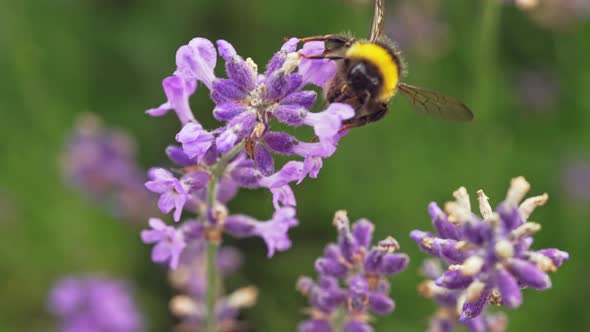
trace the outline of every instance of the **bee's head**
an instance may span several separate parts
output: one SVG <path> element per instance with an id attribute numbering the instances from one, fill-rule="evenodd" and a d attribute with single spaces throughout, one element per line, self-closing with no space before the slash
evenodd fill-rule
<path id="1" fill-rule="evenodd" d="M 343 54 L 347 49 L 351 47 L 355 40 L 352 37 L 344 35 L 328 35 L 324 37 L 325 39 L 325 52 L 331 54 Z"/>

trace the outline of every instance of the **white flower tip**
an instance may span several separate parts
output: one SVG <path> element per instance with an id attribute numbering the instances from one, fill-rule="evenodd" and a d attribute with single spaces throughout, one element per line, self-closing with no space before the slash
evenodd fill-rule
<path id="1" fill-rule="evenodd" d="M 468 211 L 471 211 L 470 200 L 469 195 L 465 187 L 461 186 L 463 187 L 458 188 L 454 193 L 453 191 L 453 195 L 457 201 L 462 207 Z"/>
<path id="2" fill-rule="evenodd" d="M 258 66 L 254 61 L 252 58 L 248 57 L 245 62 L 246 62 L 246 64 L 254 73 L 258 73 Z"/>
<path id="3" fill-rule="evenodd" d="M 387 238 L 382 241 L 381 240 L 378 244 L 378 249 L 383 252 L 392 253 L 400 249 L 400 247 L 399 243 L 396 239 L 391 236 L 388 236 Z"/>
<path id="4" fill-rule="evenodd" d="M 516 6 L 523 10 L 530 10 L 536 8 L 538 5 L 539 7 L 539 0 L 516 0 Z"/>
<path id="5" fill-rule="evenodd" d="M 444 209 L 446 214 L 448 215 L 448 221 L 454 224 L 459 224 L 469 219 L 471 214 L 470 210 L 468 210 L 462 205 L 455 201 L 451 201 L 446 203 L 445 204 Z"/>
<path id="6" fill-rule="evenodd" d="M 347 211 L 345 210 L 337 210 L 335 214 L 333 219 L 333 223 L 337 228 L 341 228 L 342 226 L 346 226 L 346 228 L 349 224 L 349 220 L 348 218 Z"/>
<path id="7" fill-rule="evenodd" d="M 472 276 L 480 272 L 482 267 L 484 263 L 484 259 L 478 256 L 470 256 L 463 264 L 462 273 L 466 276 Z"/>
<path id="8" fill-rule="evenodd" d="M 485 287 L 484 283 L 478 280 L 472 282 L 466 291 L 466 301 L 471 302 L 476 301 L 481 295 Z"/>
<path id="9" fill-rule="evenodd" d="M 493 211 L 489 203 L 489 197 L 485 194 L 483 190 L 482 191 L 481 189 L 477 191 L 479 204 L 480 212 L 483 218 L 487 220 L 491 219 L 493 214 Z"/>
<path id="10" fill-rule="evenodd" d="M 199 305 L 188 296 L 184 295 L 177 295 L 170 300 L 169 305 L 170 311 L 177 316 L 181 317 L 192 316 L 196 316 L 202 309 Z"/>
<path id="11" fill-rule="evenodd" d="M 258 297 L 258 293 L 259 293 L 257 288 L 253 286 L 245 287 L 239 289 L 235 291 L 229 296 L 228 301 L 228 305 L 233 308 L 239 309 L 252 307 L 256 304 Z"/>
<path id="12" fill-rule="evenodd" d="M 541 226 L 540 224 L 533 222 L 526 222 L 511 232 L 511 236 L 515 239 L 523 238 L 524 237 L 528 237 L 540 231 L 542 227 Z"/>
<path id="13" fill-rule="evenodd" d="M 256 122 L 256 124 L 253 129 L 252 134 L 254 138 L 261 138 L 264 134 L 266 130 L 266 126 L 264 123 L 260 122 Z"/>
<path id="14" fill-rule="evenodd" d="M 426 280 L 419 284 L 418 289 L 417 289 L 419 294 L 425 297 L 430 298 L 439 293 L 442 291 L 441 287 L 437 286 L 434 281 L 428 280 Z"/>
<path id="15" fill-rule="evenodd" d="M 220 203 L 216 201 L 213 206 L 212 210 L 211 211 L 211 218 L 215 220 L 217 224 L 222 225 L 224 224 L 226 219 L 227 219 L 228 213 L 227 207 L 223 204 Z"/>
<path id="16" fill-rule="evenodd" d="M 283 71 L 286 73 L 290 73 L 294 71 L 299 65 L 301 60 L 301 55 L 297 52 L 290 52 L 292 53 L 288 53 L 285 61 L 281 69 Z"/>
<path id="17" fill-rule="evenodd" d="M 539 206 L 543 206 L 547 202 L 549 197 L 547 193 L 545 193 L 542 195 L 531 197 L 525 200 L 519 207 L 519 211 L 521 215 L 521 217 L 525 220 L 527 220 L 535 209 L 535 208 Z"/>
<path id="18" fill-rule="evenodd" d="M 495 247 L 495 251 L 498 256 L 504 258 L 508 258 L 513 257 L 514 253 L 514 247 L 510 241 L 505 240 L 501 240 L 496 243 Z"/>
<path id="19" fill-rule="evenodd" d="M 456 306 L 457 315 L 460 316 L 463 310 L 463 307 L 467 299 L 467 297 L 465 293 L 464 293 L 458 298 L 457 303 L 457 308 Z"/>
<path id="20" fill-rule="evenodd" d="M 463 266 L 459 264 L 453 264 L 455 265 L 450 265 L 448 268 L 449 271 L 462 270 L 463 268 Z"/>
<path id="21" fill-rule="evenodd" d="M 544 272 L 556 272 L 557 268 L 554 263 L 551 259 L 541 254 L 537 253 L 531 253 L 529 260 L 535 264 L 536 264 L 538 268 Z"/>
<path id="22" fill-rule="evenodd" d="M 513 178 L 511 181 L 510 187 L 507 194 L 506 199 L 507 202 L 514 205 L 518 205 L 522 200 L 530 189 L 530 183 L 522 176 L 518 176 L 520 177 Z"/>

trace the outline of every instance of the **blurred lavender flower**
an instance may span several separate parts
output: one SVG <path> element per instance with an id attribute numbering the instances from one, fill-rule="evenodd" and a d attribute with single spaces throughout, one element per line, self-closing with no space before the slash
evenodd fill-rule
<path id="1" fill-rule="evenodd" d="M 183 251 L 178 268 L 169 271 L 169 278 L 173 286 L 182 293 L 173 297 L 170 302 L 170 311 L 182 321 L 175 330 L 179 331 L 204 331 L 207 314 L 205 301 L 206 289 L 206 271 L 202 268 L 206 262 L 206 243 L 202 241 L 192 241 L 190 247 Z M 242 331 L 246 325 L 238 319 L 241 310 L 254 306 L 256 302 L 258 291 L 254 286 L 241 288 L 227 295 L 223 295 L 223 288 L 220 286 L 217 302 L 216 317 L 218 324 L 218 331 L 225 332 Z M 233 247 L 224 246 L 219 249 L 216 265 L 218 273 L 217 277 L 220 282 L 227 276 L 240 268 L 242 261 L 241 253 Z"/>
<path id="2" fill-rule="evenodd" d="M 389 15 L 386 19 L 386 30 L 388 35 L 399 44 L 400 48 L 426 58 L 435 58 L 440 57 L 446 54 L 450 48 L 452 41 L 447 24 L 440 19 L 439 14 L 440 3 L 424 0 L 403 0 L 398 2 L 388 10 Z"/>
<path id="3" fill-rule="evenodd" d="M 590 202 L 590 160 L 586 159 L 571 159 L 566 161 L 563 167 L 561 176 L 562 186 L 565 193 L 569 199 L 573 200 L 581 205 L 587 207 Z"/>
<path id="4" fill-rule="evenodd" d="M 520 8 L 527 11 L 535 22 L 543 26 L 549 28 L 564 29 L 580 21 L 590 18 L 590 2 L 586 0 L 501 0 L 501 2 L 515 4 Z"/>
<path id="5" fill-rule="evenodd" d="M 417 230 L 412 231 L 410 235 L 422 250 L 430 255 L 444 260 L 449 266 L 448 270 L 437 279 L 435 283 L 439 287 L 464 290 L 458 301 L 460 314 L 460 321 L 464 322 L 479 317 L 489 303 L 515 308 L 522 304 L 521 288 L 530 288 L 541 290 L 551 287 L 551 281 L 547 273 L 556 271 L 569 257 L 568 253 L 554 248 L 534 251 L 529 248 L 533 242 L 533 234 L 540 230 L 540 224 L 526 221 L 537 206 L 544 205 L 548 198 L 547 194 L 529 198 L 521 202 L 530 188 L 529 183 L 522 177 L 513 179 L 506 198 L 494 212 L 488 202 L 488 198 L 482 190 L 478 191 L 481 219 L 471 212 L 469 197 L 464 187 L 458 189 L 454 194 L 456 201 L 445 204 L 446 215 L 435 202 L 430 204 L 429 209 L 437 234 Z"/>
<path id="6" fill-rule="evenodd" d="M 134 302 L 128 285 L 122 281 L 99 277 L 72 277 L 64 278 L 56 283 L 49 296 L 49 310 L 60 319 L 60 331 L 67 332 L 135 332 L 144 330 L 143 319 Z"/>
<path id="7" fill-rule="evenodd" d="M 517 78 L 515 91 L 517 92 L 524 109 L 531 110 L 538 113 L 543 113 L 555 108 L 559 94 L 559 84 L 557 78 L 549 71 L 545 69 L 540 69 L 529 69 L 521 72 Z"/>
<path id="8" fill-rule="evenodd" d="M 351 226 L 345 211 L 337 211 L 334 218 L 334 224 L 338 231 L 338 239 L 337 243 L 327 245 L 323 256 L 316 261 L 315 267 L 319 275 L 317 280 L 307 277 L 301 277 L 297 283 L 297 289 L 308 298 L 311 305 L 310 318 L 299 325 L 299 332 L 317 332 L 332 331 L 336 326 L 340 326 L 345 332 L 374 331 L 369 324 L 369 312 L 384 315 L 391 313 L 395 308 L 394 302 L 389 296 L 390 285 L 387 277 L 393 276 L 404 270 L 409 262 L 409 256 L 394 252 L 399 249 L 399 245 L 395 239 L 391 237 L 379 242 L 377 246 L 371 247 L 374 225 L 366 219 L 359 220 Z M 346 285 L 342 289 L 341 284 Z"/>
<path id="9" fill-rule="evenodd" d="M 61 161 L 64 175 L 76 189 L 103 203 L 108 202 L 113 204 L 116 212 L 124 218 L 133 221 L 143 220 L 156 211 L 152 208 L 154 201 L 146 191 L 143 185 L 145 178 L 144 172 L 137 164 L 135 143 L 130 135 L 124 132 L 103 127 L 99 118 L 91 113 L 83 113 L 79 118 L 76 126 L 68 141 L 65 153 Z"/>
<path id="10" fill-rule="evenodd" d="M 461 298 L 463 291 L 458 289 L 450 289 L 438 286 L 436 282 L 444 273 L 439 260 L 431 259 L 427 259 L 422 263 L 421 274 L 428 279 L 419 285 L 418 290 L 423 296 L 433 299 L 438 306 L 437 310 L 430 320 L 429 325 L 428 332 L 450 332 L 455 330 L 459 318 L 459 314 L 457 308 L 460 297 Z M 505 332 L 507 325 L 507 317 L 502 313 L 490 313 L 485 310 L 481 315 L 473 319 L 461 322 L 470 332 Z"/>

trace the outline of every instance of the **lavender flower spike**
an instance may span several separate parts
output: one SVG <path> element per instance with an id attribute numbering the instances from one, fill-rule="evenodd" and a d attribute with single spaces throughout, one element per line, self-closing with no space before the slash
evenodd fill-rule
<path id="1" fill-rule="evenodd" d="M 75 277 L 71 276 L 62 279 L 56 283 L 49 296 L 49 310 L 60 319 L 59 331 L 68 332 L 90 331 L 97 332 L 137 332 L 144 331 L 143 319 L 134 302 L 129 286 L 124 282 L 103 277 Z"/>
<path id="2" fill-rule="evenodd" d="M 423 262 L 420 273 L 428 279 L 424 281 L 419 285 L 418 290 L 421 295 L 428 298 L 432 298 L 439 308 L 431 318 L 429 323 L 428 332 L 438 332 L 442 331 L 449 332 L 454 331 L 459 323 L 463 325 L 471 332 L 505 332 L 507 325 L 507 317 L 502 313 L 491 314 L 486 310 L 478 317 L 469 321 L 459 322 L 459 315 L 457 311 L 457 306 L 462 297 L 464 291 L 460 289 L 450 289 L 438 286 L 437 279 L 439 279 L 444 272 L 442 268 L 440 260 L 432 259 L 428 259 Z"/>
<path id="3" fill-rule="evenodd" d="M 388 237 L 371 248 L 371 244 L 374 227 L 368 220 L 359 220 L 351 226 L 345 211 L 337 211 L 334 218 L 334 224 L 338 232 L 338 243 L 328 244 L 325 249 L 324 255 L 317 260 L 315 266 L 319 276 L 315 281 L 308 277 L 301 277 L 297 284 L 297 289 L 308 298 L 312 307 L 310 311 L 311 317 L 299 325 L 299 332 L 315 332 L 332 331 L 335 326 L 343 326 L 344 331 L 350 332 L 363 331 L 374 331 L 370 325 L 369 314 L 373 313 L 381 315 L 391 314 L 395 307 L 394 301 L 389 297 L 390 286 L 387 277 L 400 273 L 407 267 L 409 260 L 408 255 L 396 253 L 400 246 L 394 238 Z M 345 315 L 334 315 L 339 309 Z"/>
<path id="4" fill-rule="evenodd" d="M 511 308 L 519 307 L 522 303 L 522 289 L 527 288 L 542 290 L 551 287 L 551 281 L 547 273 L 554 272 L 570 257 L 567 253 L 553 248 L 532 251 L 533 235 L 540 230 L 540 225 L 527 220 L 535 208 L 545 204 L 548 198 L 547 194 L 524 199 L 530 187 L 529 183 L 522 177 L 513 178 L 505 200 L 501 202 L 495 211 L 491 207 L 485 194 L 482 190 L 477 191 L 481 218 L 472 213 L 468 194 L 464 187 L 454 193 L 456 200 L 445 205 L 445 213 L 433 202 L 429 208 L 437 234 L 414 230 L 410 235 L 423 251 L 446 262 L 449 268 L 433 283 L 437 287 L 448 290 L 461 290 L 458 300 L 459 320 L 466 323 L 479 317 L 489 302 Z"/>
<path id="5" fill-rule="evenodd" d="M 309 52 L 323 52 L 323 45 L 319 43 L 304 46 L 304 50 L 298 50 L 299 39 L 289 39 L 272 57 L 263 72 L 251 58 L 242 57 L 230 43 L 224 40 L 212 42 L 204 38 L 194 38 L 186 45 L 180 47 L 176 54 L 176 71 L 162 82 L 168 102 L 146 112 L 153 116 L 161 116 L 173 109 L 178 115 L 182 128 L 174 138 L 182 146 L 169 146 L 165 153 L 177 165 L 168 169 L 156 167 L 151 169 L 145 187 L 159 195 L 158 208 L 165 214 L 173 213 L 173 220 L 181 224 L 176 228 L 152 217 L 149 222 L 151 229 L 141 232 L 143 242 L 153 244 L 152 261 L 167 264 L 172 270 L 183 265 L 181 261 L 194 247 L 207 247 L 206 262 L 200 264 L 208 273 L 188 288 L 188 293 L 199 294 L 207 300 L 196 301 L 181 297 L 171 303 L 174 312 L 183 318 L 182 328 L 222 331 L 233 329 L 239 309 L 254 302 L 241 303 L 242 296 L 217 299 L 219 271 L 215 269 L 215 258 L 224 234 L 239 238 L 257 236 L 265 241 L 269 257 L 292 246 L 287 232 L 298 224 L 295 214 L 296 199 L 290 183 L 317 177 L 325 159 L 335 153 L 337 144 L 343 135 L 343 122 L 355 115 L 350 105 L 334 103 L 321 112 L 310 112 L 317 99 L 316 91 L 303 89 L 310 84 L 322 86 L 333 77 L 336 65 L 334 61 L 303 58 Z M 350 298 L 367 298 L 367 308 L 357 308 L 360 314 L 351 316 L 345 330 L 357 331 L 368 326 L 362 312 L 386 313 L 393 309 L 393 302 L 372 284 L 373 280 L 399 272 L 407 263 L 407 256 L 374 252 L 371 281 L 360 278 L 349 291 L 342 290 L 343 300 L 350 291 Z M 245 215 L 229 213 L 226 204 L 242 189 L 265 188 L 271 192 L 275 211 L 270 221 L 262 222 Z M 216 128 L 206 129 L 195 118 L 190 108 L 189 99 L 199 83 L 209 90 L 213 117 L 222 123 Z M 308 143 L 311 137 L 301 139 L 270 128 L 279 122 L 293 127 L 310 126 L 320 141 Z M 369 248 L 366 234 L 358 237 L 359 254 L 364 255 Z M 224 62 L 226 77 L 217 77 L 215 73 L 218 57 Z M 275 165 L 274 154 L 290 156 L 300 160 L 286 160 L 282 166 Z M 181 223 L 181 217 L 190 213 L 196 214 L 195 218 Z M 340 301 L 336 297 L 327 302 Z M 356 249 L 350 247 L 347 255 Z M 255 297 L 250 290 L 250 300 Z"/>

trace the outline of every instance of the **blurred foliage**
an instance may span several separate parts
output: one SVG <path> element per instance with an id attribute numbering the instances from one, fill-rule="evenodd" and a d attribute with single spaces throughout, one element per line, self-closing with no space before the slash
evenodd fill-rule
<path id="1" fill-rule="evenodd" d="M 590 207 L 569 199 L 560 181 L 565 160 L 590 158 L 590 65 L 589 20 L 556 29 L 539 26 L 524 11 L 487 0 L 455 0 L 438 3 L 439 16 L 446 24 L 453 42 L 447 53 L 435 58 L 405 52 L 410 69 L 409 83 L 430 87 L 462 98 L 475 109 L 476 120 L 468 126 L 438 122 L 416 116 L 402 99 L 394 99 L 391 113 L 382 121 L 354 131 L 343 140 L 336 155 L 326 161 L 318 181 L 307 181 L 295 188 L 301 225 L 293 233 L 293 249 L 267 261 L 262 241 L 248 240 L 237 242 L 247 256 L 242 275 L 230 280 L 230 287 L 252 283 L 261 287 L 260 304 L 245 315 L 256 331 L 292 331 L 302 316 L 305 300 L 293 290 L 298 275 L 313 274 L 313 263 L 325 244 L 336 237 L 330 221 L 335 210 L 345 208 L 353 219 L 366 217 L 377 223 L 377 236 L 394 235 L 413 260 L 408 270 L 394 279 L 392 291 L 398 310 L 388 318 L 378 319 L 376 331 L 423 331 L 434 306 L 416 293 L 418 264 L 424 257 L 407 236 L 412 228 L 428 228 L 427 205 L 432 199 L 443 203 L 458 186 L 465 185 L 471 193 L 482 187 L 495 203 L 503 197 L 511 177 L 524 174 L 532 184 L 532 193 L 549 192 L 549 204 L 535 212 L 534 219 L 544 225 L 535 247 L 557 246 L 570 252 L 572 259 L 553 278 L 554 288 L 546 292 L 525 291 L 525 304 L 519 311 L 509 312 L 509 331 L 580 331 L 590 329 L 586 307 L 590 225 Z M 163 151 L 179 128 L 173 116 L 153 120 L 141 112 L 165 99 L 159 82 L 174 69 L 175 50 L 194 36 L 230 40 L 242 55 L 253 57 L 261 66 L 281 44 L 284 36 L 304 36 L 348 30 L 362 36 L 368 33 L 373 6 L 360 1 L 324 0 L 273 1 L 269 0 L 170 1 L 142 0 L 20 0 L 0 3 L 0 130 L 2 137 L 0 152 L 0 331 L 52 331 L 55 325 L 45 308 L 47 291 L 55 280 L 65 274 L 101 273 L 132 280 L 152 331 L 169 331 L 172 321 L 166 307 L 170 292 L 163 269 L 149 262 L 149 247 L 139 243 L 138 227 L 121 222 L 64 184 L 58 160 L 77 114 L 86 110 L 98 113 L 107 124 L 129 130 L 138 140 L 142 166 L 166 163 Z M 515 87 L 519 73 L 532 67 L 549 68 L 560 87 L 556 101 L 546 112 L 532 112 L 519 100 Z M 230 208 L 264 218 L 271 212 L 270 194 L 263 192 L 241 193 Z M 199 89 L 192 99 L 193 111 L 209 128 L 214 124 L 206 89 Z"/>

